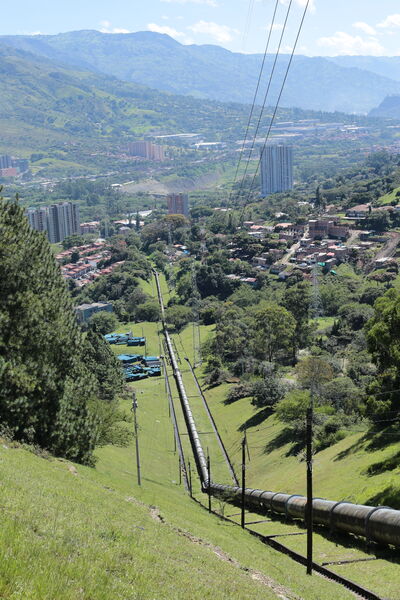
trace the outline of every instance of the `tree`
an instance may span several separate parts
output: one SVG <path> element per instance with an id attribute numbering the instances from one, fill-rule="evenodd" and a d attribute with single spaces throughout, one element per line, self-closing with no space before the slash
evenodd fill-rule
<path id="1" fill-rule="evenodd" d="M 180 331 L 189 323 L 192 318 L 192 311 L 190 307 L 181 305 L 175 305 L 166 309 L 166 321 L 174 327 L 176 331 Z"/>
<path id="2" fill-rule="evenodd" d="M 367 304 L 363 304 L 354 302 L 345 305 L 339 310 L 339 314 L 341 318 L 347 325 L 351 330 L 356 331 L 362 329 L 366 322 L 374 315 L 374 311 L 372 307 Z"/>
<path id="3" fill-rule="evenodd" d="M 294 336 L 294 354 L 297 349 L 306 346 L 307 344 L 310 332 L 309 321 L 309 312 L 311 295 L 310 290 L 310 285 L 306 282 L 302 282 L 291 287 L 287 290 L 283 299 L 283 303 L 286 309 L 290 311 L 296 322 L 296 326 Z"/>
<path id="4" fill-rule="evenodd" d="M 14 438 L 36 444 L 54 453 L 72 460 L 90 464 L 97 435 L 96 418 L 91 409 L 91 402 L 95 400 L 96 378 L 86 368 L 82 359 L 84 344 L 83 335 L 76 321 L 70 297 L 48 243 L 44 235 L 30 228 L 22 208 L 17 203 L 0 200 L 0 282 L 0 421 L 11 433 Z"/>
<path id="5" fill-rule="evenodd" d="M 275 412 L 278 419 L 282 422 L 290 426 L 293 430 L 304 431 L 307 411 L 310 405 L 310 395 L 309 391 L 301 390 L 292 390 L 276 405 Z"/>
<path id="6" fill-rule="evenodd" d="M 251 392 L 252 398 L 251 403 L 258 408 L 272 407 L 282 400 L 286 392 L 286 387 L 279 378 L 274 370 L 273 370 L 261 380 L 255 382 L 252 386 Z"/>
<path id="7" fill-rule="evenodd" d="M 116 424 L 120 418 L 117 408 L 117 396 L 123 389 L 123 378 L 122 369 L 120 363 L 111 349 L 103 337 L 93 330 L 89 330 L 85 339 L 85 345 L 83 355 L 85 365 L 88 370 L 95 375 L 97 384 L 96 395 L 96 412 L 101 414 L 101 419 L 99 423 L 97 435 L 97 444 L 109 443 L 113 441 L 110 437 L 110 433 L 114 431 Z"/>
<path id="8" fill-rule="evenodd" d="M 361 399 L 359 390 L 357 387 L 349 377 L 336 377 L 325 385 L 322 391 L 322 397 L 323 401 L 333 406 L 338 411 L 343 411 L 346 415 L 358 411 Z"/>
<path id="9" fill-rule="evenodd" d="M 379 232 L 385 231 L 391 227 L 390 217 L 387 210 L 379 210 L 372 213 L 362 221 L 359 222 L 359 226 L 365 229 L 370 229 Z"/>
<path id="10" fill-rule="evenodd" d="M 400 384 L 400 294 L 396 289 L 392 288 L 376 301 L 374 306 L 375 315 L 365 326 L 369 351 L 372 353 L 372 357 L 377 369 L 376 378 L 368 389 L 367 407 L 369 412 L 376 413 L 374 418 L 381 423 L 384 416 L 393 416 L 392 412 L 400 412 L 399 394 Z"/>
<path id="11" fill-rule="evenodd" d="M 153 300 L 150 300 L 146 302 L 137 306 L 136 311 L 136 318 L 140 321 L 150 321 L 155 322 L 160 319 L 160 310 L 159 306 L 157 302 Z"/>
<path id="12" fill-rule="evenodd" d="M 83 245 L 85 243 L 85 239 L 82 235 L 74 234 L 70 236 L 68 236 L 62 241 L 62 245 L 64 249 L 64 250 Z"/>
<path id="13" fill-rule="evenodd" d="M 297 363 L 296 370 L 298 379 L 302 387 L 312 390 L 315 394 L 319 395 L 321 394 L 322 386 L 330 381 L 334 375 L 333 370 L 329 363 L 317 356 L 310 356 Z"/>
<path id="14" fill-rule="evenodd" d="M 118 324 L 117 318 L 113 312 L 100 311 L 92 315 L 88 322 L 88 327 L 99 334 L 104 335 L 113 331 L 117 328 Z"/>
<path id="15" fill-rule="evenodd" d="M 293 338 L 296 327 L 296 323 L 292 314 L 286 309 L 278 304 L 262 302 L 254 311 L 256 326 L 255 334 L 256 352 L 260 357 L 265 357 L 268 362 L 273 362 L 281 351 L 286 352 L 293 343 Z"/>

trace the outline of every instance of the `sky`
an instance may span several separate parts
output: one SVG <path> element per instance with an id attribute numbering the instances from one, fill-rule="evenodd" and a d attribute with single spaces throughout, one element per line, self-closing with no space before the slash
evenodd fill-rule
<path id="1" fill-rule="evenodd" d="M 148 30 L 169 34 L 182 44 L 215 44 L 236 52 L 257 53 L 263 52 L 271 22 L 276 0 L 112 0 L 17 0 L 3 4 L 0 26 L 0 34 L 55 34 L 61 32 L 85 29 L 94 29 L 108 33 L 125 33 Z M 400 0 L 309 0 L 309 6 L 296 53 L 314 56 L 356 55 L 392 56 L 400 54 Z M 278 0 L 279 4 L 273 28 L 270 50 L 276 49 L 290 1 L 291 7 L 281 47 L 283 51 L 291 51 L 305 5 L 308 0 Z"/>

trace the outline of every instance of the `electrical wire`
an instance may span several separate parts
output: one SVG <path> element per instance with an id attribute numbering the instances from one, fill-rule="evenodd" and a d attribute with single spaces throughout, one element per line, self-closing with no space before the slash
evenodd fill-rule
<path id="1" fill-rule="evenodd" d="M 249 4 L 247 13 L 246 22 L 243 35 L 242 44 L 242 51 L 244 51 L 245 47 L 245 43 L 247 39 L 251 21 L 254 5 L 254 0 L 249 0 Z"/>
<path id="2" fill-rule="evenodd" d="M 258 93 L 266 59 L 269 47 L 271 35 L 274 27 L 277 10 L 279 4 L 279 0 L 276 0 L 274 11 L 266 44 L 257 82 L 256 88 L 253 99 L 252 104 L 247 123 L 245 135 L 243 140 L 234 178 L 229 197 L 228 204 L 232 198 L 233 189 L 236 182 L 239 169 L 241 163 L 248 134 L 251 122 Z"/>
<path id="3" fill-rule="evenodd" d="M 256 170 L 254 174 L 246 200 L 241 213 L 241 220 L 243 217 L 244 211 L 249 201 L 253 186 L 260 167 L 261 162 L 263 154 L 265 150 L 272 126 L 274 122 L 279 105 L 286 82 L 290 69 L 298 42 L 302 29 L 307 11 L 311 0 L 307 0 L 302 16 L 301 20 L 296 37 L 289 60 L 279 94 L 269 126 L 267 134 L 261 151 Z"/>
<path id="4" fill-rule="evenodd" d="M 246 163 L 245 169 L 237 196 L 239 199 L 242 190 L 247 173 L 249 164 L 251 159 L 259 129 L 260 129 L 261 122 L 269 92 L 271 87 L 272 81 L 275 71 L 276 65 L 278 60 L 283 39 L 286 29 L 287 23 L 291 9 L 292 4 L 294 0 L 290 0 L 286 14 L 278 45 L 271 71 L 266 91 L 264 97 L 253 138 L 249 154 Z M 279 102 L 280 97 L 279 95 L 278 102 Z M 270 130 L 272 125 L 270 124 Z"/>

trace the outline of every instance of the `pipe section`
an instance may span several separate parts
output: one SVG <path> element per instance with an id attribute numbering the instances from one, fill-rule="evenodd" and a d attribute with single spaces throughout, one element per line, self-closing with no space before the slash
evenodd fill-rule
<path id="1" fill-rule="evenodd" d="M 319 525 L 326 526 L 332 531 L 338 530 L 366 538 L 367 540 L 388 545 L 400 546 L 400 511 L 383 506 L 377 507 L 313 498 L 313 522 Z M 208 479 L 207 463 L 187 396 L 170 337 L 165 324 L 163 301 L 157 273 L 154 269 L 165 337 L 187 427 L 203 492 L 210 493 L 215 496 L 219 496 L 236 505 L 241 505 L 242 490 L 240 487 L 214 483 Z M 306 496 L 247 488 L 244 494 L 246 507 L 254 512 L 261 511 L 271 511 L 295 519 L 305 520 Z"/>

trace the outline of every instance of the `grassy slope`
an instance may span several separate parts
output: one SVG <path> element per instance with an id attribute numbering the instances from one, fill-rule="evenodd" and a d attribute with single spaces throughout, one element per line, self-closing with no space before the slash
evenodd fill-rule
<path id="1" fill-rule="evenodd" d="M 316 455 L 314 465 L 314 496 L 332 499 L 375 504 L 387 504 L 398 508 L 399 488 L 396 480 L 400 471 L 398 464 L 399 443 L 389 434 L 383 438 L 381 446 L 377 437 L 375 444 L 362 432 L 353 434 L 334 446 Z M 305 493 L 305 466 L 302 455 L 294 455 L 292 441 L 285 436 L 281 424 L 271 418 L 262 423 L 249 425 L 248 436 L 251 458 L 246 470 L 247 486 L 291 493 Z M 226 384 L 206 391 L 206 396 L 237 473 L 240 473 L 240 444 L 243 435 L 238 428 L 253 417 L 257 414 L 246 398 L 227 407 L 223 402 L 230 386 Z M 368 565 L 367 572 L 364 562 L 330 567 L 350 578 L 392 598 L 397 598 L 400 581 L 397 564 L 399 559 L 391 556 L 394 564 L 386 560 L 378 560 Z M 322 530 L 321 535 L 315 535 L 315 559 L 320 562 L 368 558 L 364 544 L 358 547 L 348 547 L 348 538 L 336 539 L 333 543 Z M 213 435 L 206 435 L 202 438 L 204 447 L 209 447 L 212 463 L 212 475 L 215 481 L 230 483 L 230 477 Z M 191 375 L 182 367 L 183 376 L 199 431 L 210 431 L 210 426 L 199 399 Z M 192 327 L 188 326 L 184 331 L 174 337 L 177 350 L 181 357 L 188 356 L 193 364 L 192 338 Z M 265 534 L 273 534 L 288 531 L 288 525 L 274 522 L 257 526 L 259 531 Z M 305 536 L 294 536 L 283 540 L 290 547 L 305 554 Z M 213 327 L 201 327 L 201 337 L 203 341 L 212 333 Z M 197 374 L 201 381 L 204 369 L 199 367 Z M 300 532 L 296 524 L 290 529 L 293 533 Z M 391 461 L 392 467 L 385 467 L 385 461 Z M 376 465 L 373 476 L 368 470 Z M 320 326 L 332 325 L 321 321 Z M 258 520 L 250 515 L 247 520 Z"/>
<path id="2" fill-rule="evenodd" d="M 400 191 L 400 187 L 399 187 L 397 188 L 396 188 L 391 192 L 380 197 L 378 201 L 378 206 L 382 206 L 390 204 L 393 200 L 396 200 L 396 193 Z"/>
<path id="3" fill-rule="evenodd" d="M 283 596 L 291 600 L 299 597 L 312 600 L 347 599 L 352 597 L 347 591 L 318 577 L 310 578 L 304 574 L 304 569 L 266 547 L 234 526 L 221 522 L 190 500 L 178 482 L 177 456 L 173 451 L 173 440 L 162 378 L 145 380 L 137 385 L 143 484 L 140 490 L 136 484 L 133 445 L 127 448 L 105 447 L 98 451 L 98 465 L 93 469 L 53 459 L 48 460 L 5 442 L 0 445 L 0 509 L 3 517 L 0 535 L 0 597 L 9 600 L 74 600 L 82 598 L 93 600 L 188 598 L 272 599 Z M 157 328 L 155 324 L 144 324 L 151 354 L 158 351 Z M 124 408 L 129 412 L 129 400 L 124 400 Z"/>
<path id="4" fill-rule="evenodd" d="M 234 526 L 220 521 L 189 500 L 178 480 L 178 459 L 173 450 L 173 440 L 162 378 L 144 380 L 135 386 L 137 393 L 143 485 L 141 489 L 137 488 L 133 447 L 124 448 L 106 447 L 98 451 L 99 460 L 95 469 L 77 466 L 57 460 L 47 461 L 23 449 L 12 449 L 9 444 L 0 445 L 0 509 L 2 513 L 0 552 L 0 597 L 7 599 L 49 600 L 155 598 L 275 598 L 279 592 L 289 599 L 296 595 L 308 600 L 343 599 L 352 597 L 347 591 L 318 577 L 308 578 L 301 567 L 263 545 Z M 280 432 L 278 426 L 265 431 L 266 423 L 250 435 L 251 461 L 248 476 L 249 485 L 300 492 L 304 490 L 304 465 L 295 458 L 284 458 L 285 446 L 267 455 L 263 450 L 266 441 Z M 236 428 L 254 412 L 245 400 L 227 407 L 222 402 L 228 386 L 221 386 L 207 393 L 221 432 L 237 464 L 239 459 L 236 449 L 241 437 Z M 360 488 L 354 487 L 355 471 L 342 481 L 337 471 L 335 475 L 323 472 L 331 463 L 344 474 L 350 463 L 356 468 L 359 452 L 349 459 L 335 463 L 329 453 L 347 449 L 353 440 L 344 440 L 340 445 L 316 456 L 317 494 L 335 498 L 352 488 L 360 495 Z M 397 566 L 380 560 L 373 562 L 337 567 L 339 571 L 395 600 L 398 583 Z M 353 549 L 316 535 L 316 559 L 323 560 L 364 557 L 362 549 Z M 158 324 L 143 323 L 144 332 L 148 339 L 148 353 L 159 353 Z M 258 526 L 263 533 L 299 532 L 298 526 L 274 521 Z M 175 341 L 181 355 L 191 355 L 192 332 L 189 326 Z M 283 538 L 293 549 L 304 550 L 305 536 Z M 228 477 L 226 467 L 221 461 L 213 460 L 215 478 Z M 277 589 L 274 583 L 265 586 L 259 572 L 284 585 L 286 590 Z M 232 510 L 214 501 L 214 506 L 229 514 Z M 191 398 L 195 411 L 200 416 L 200 404 Z M 164 521 L 160 522 L 151 506 L 157 507 Z M 181 432 L 184 423 L 176 401 Z M 190 455 L 187 441 L 183 435 L 187 459 Z M 211 457 L 216 443 L 209 439 Z M 129 412 L 129 400 L 123 400 L 124 409 Z M 132 324 L 133 331 L 140 333 L 142 327 Z M 203 339 L 211 329 L 202 328 Z M 148 284 L 147 290 L 150 294 L 154 285 Z M 366 459 L 374 462 L 372 455 L 366 455 Z"/>
<path id="5" fill-rule="evenodd" d="M 379 448 L 373 448 L 364 433 L 355 433 L 339 443 L 316 455 L 314 463 L 314 496 L 337 500 L 394 505 L 399 493 L 398 478 L 399 471 L 398 460 L 394 461 L 393 470 L 378 469 L 375 475 L 368 475 L 368 468 L 398 455 L 400 443 L 394 442 Z M 293 444 L 283 433 L 282 425 L 271 416 L 268 420 L 248 428 L 248 440 L 251 459 L 246 468 L 246 486 L 282 492 L 304 494 L 306 490 L 305 466 L 302 455 L 292 455 Z M 206 396 L 236 471 L 240 475 L 241 452 L 240 445 L 243 434 L 239 431 L 240 425 L 257 415 L 248 400 L 244 399 L 228 406 L 223 403 L 230 385 L 225 384 L 206 391 Z M 390 553 L 368 564 L 368 570 L 363 562 L 332 566 L 330 568 L 363 585 L 394 600 L 398 595 L 400 586 L 399 557 Z M 364 543 L 352 545 L 345 536 L 331 539 L 325 530 L 314 535 L 315 559 L 319 563 L 342 560 L 369 559 Z M 290 524 L 274 520 L 254 527 L 265 536 L 280 533 L 302 533 L 301 524 Z M 229 482 L 229 477 L 225 465 L 221 459 L 216 443 L 207 436 L 212 462 L 213 478 L 219 482 Z M 296 535 L 282 540 L 287 546 L 306 555 L 306 539 L 304 535 Z M 190 356 L 192 333 L 188 326 L 180 335 L 176 345 L 183 356 L 182 346 Z M 195 416 L 209 432 L 210 427 L 200 409 L 197 399 L 192 397 L 191 402 Z M 203 340 L 212 329 L 201 327 Z M 256 521 L 259 517 L 248 514 L 247 521 Z M 194 388 L 189 383 L 188 392 L 192 394 Z M 185 374 L 185 383 L 189 382 L 189 375 Z M 393 441 L 389 436 L 385 440 Z M 198 369 L 199 377 L 202 369 Z"/>

